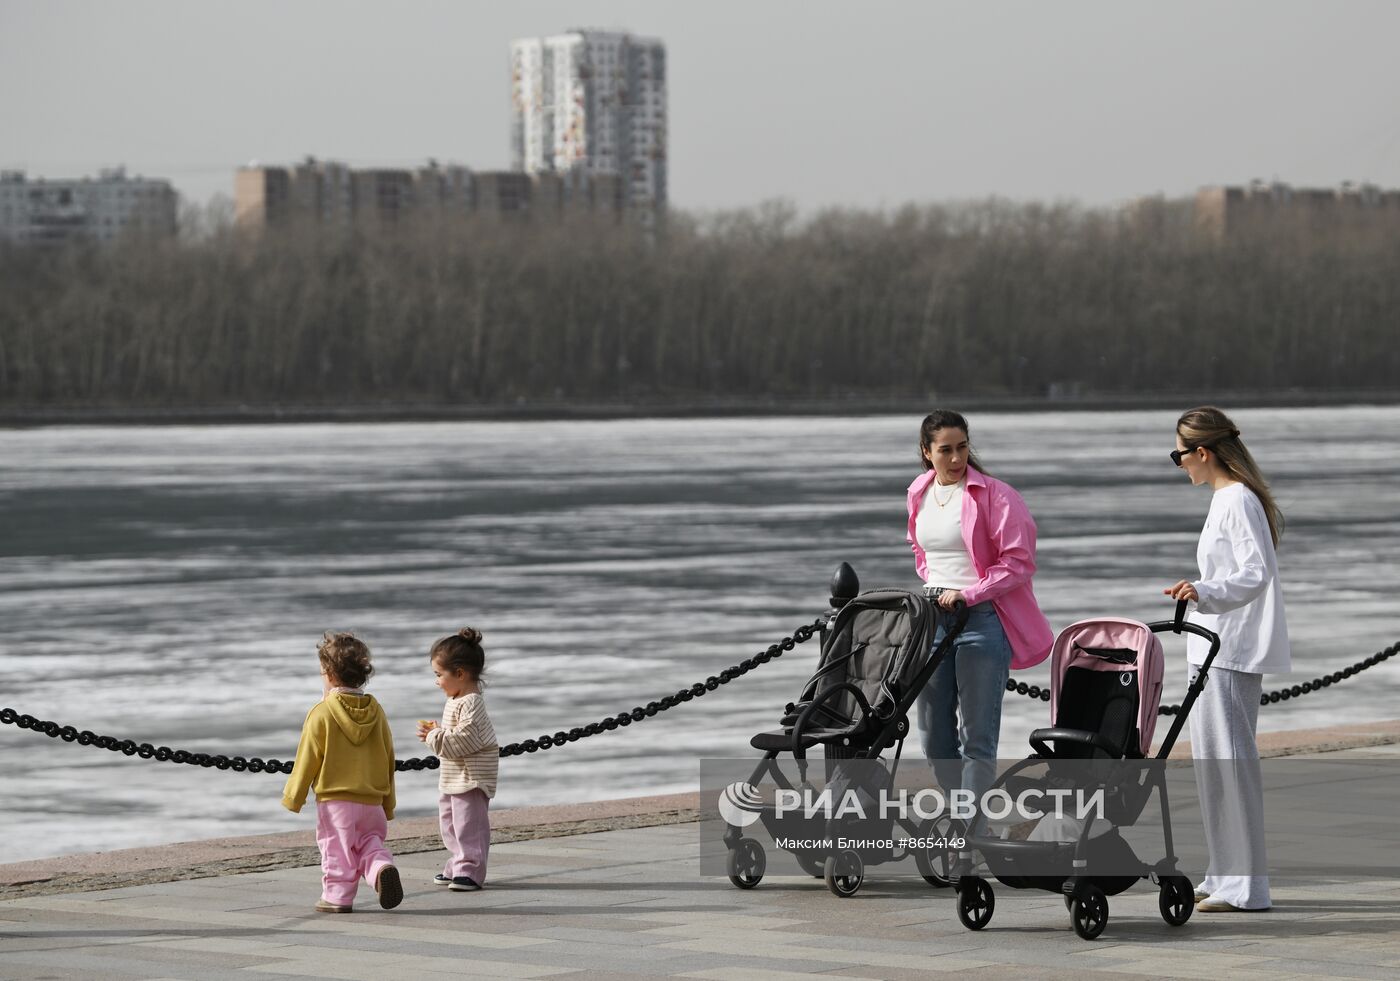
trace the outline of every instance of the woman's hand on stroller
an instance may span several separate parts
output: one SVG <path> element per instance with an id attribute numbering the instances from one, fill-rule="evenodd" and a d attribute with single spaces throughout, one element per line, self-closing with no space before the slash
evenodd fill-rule
<path id="1" fill-rule="evenodd" d="M 1182 580 L 1162 592 L 1167 595 L 1179 601 L 1197 601 L 1199 597 L 1196 589 L 1190 581 Z"/>
<path id="2" fill-rule="evenodd" d="M 945 589 L 938 593 L 936 601 L 941 608 L 949 611 L 953 610 L 956 604 L 963 601 L 963 596 L 960 590 L 949 589 Z"/>

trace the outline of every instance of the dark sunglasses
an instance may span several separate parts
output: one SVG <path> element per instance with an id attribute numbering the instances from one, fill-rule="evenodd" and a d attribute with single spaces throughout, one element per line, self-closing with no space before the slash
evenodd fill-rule
<path id="1" fill-rule="evenodd" d="M 1178 467 L 1181 467 L 1183 458 L 1201 448 L 1212 449 L 1218 444 L 1219 440 L 1190 446 L 1183 450 L 1174 450 L 1169 453 L 1173 463 Z"/>
<path id="2" fill-rule="evenodd" d="M 1175 466 L 1181 467 L 1183 458 L 1201 448 L 1212 449 L 1225 439 L 1236 438 L 1241 434 L 1236 428 L 1226 436 L 1207 442 L 1190 446 L 1183 450 L 1176 450 L 1170 451 L 1170 458 Z"/>

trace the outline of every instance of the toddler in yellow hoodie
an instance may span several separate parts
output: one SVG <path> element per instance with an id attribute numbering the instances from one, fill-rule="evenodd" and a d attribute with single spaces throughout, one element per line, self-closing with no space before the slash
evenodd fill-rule
<path id="1" fill-rule="evenodd" d="M 403 900 L 401 880 L 385 842 L 388 820 L 393 819 L 395 757 L 389 725 L 381 705 L 362 688 L 373 672 L 368 646 L 351 634 L 327 632 L 318 646 L 324 694 L 305 719 L 292 772 L 284 788 L 282 806 L 299 813 L 309 790 L 314 790 L 317 808 L 317 840 L 322 860 L 323 895 L 314 908 L 321 912 L 350 912 L 361 876 L 374 885 L 381 907 L 391 910 Z"/>

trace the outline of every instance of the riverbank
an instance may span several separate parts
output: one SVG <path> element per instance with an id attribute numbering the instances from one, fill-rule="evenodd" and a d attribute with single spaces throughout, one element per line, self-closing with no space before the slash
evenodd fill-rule
<path id="1" fill-rule="evenodd" d="M 195 406 L 0 406 L 0 429 L 57 426 L 241 425 L 246 424 L 566 420 L 592 420 L 654 418 L 716 418 L 786 416 L 924 415 L 934 405 L 952 405 L 969 412 L 1107 411 L 1174 409 L 1201 404 L 1222 404 L 1232 409 L 1400 404 L 1400 390 L 1298 390 L 1209 392 L 1192 391 L 1136 395 L 1108 394 L 1065 397 L 1029 397 L 932 393 L 924 398 L 876 398 L 857 396 L 833 396 L 821 398 L 733 398 L 627 399 L 605 401 L 520 400 L 513 403 L 459 404 L 386 402 L 349 405 L 295 404 L 238 404 Z"/>
<path id="2" fill-rule="evenodd" d="M 1179 928 L 1163 923 L 1156 887 L 1144 882 L 1112 897 L 1108 925 L 1095 942 L 1076 937 L 1057 893 L 996 887 L 995 918 L 977 933 L 960 925 L 953 890 L 931 887 L 918 877 L 872 874 L 855 898 L 837 899 L 820 880 L 775 876 L 746 891 L 700 871 L 704 848 L 684 794 L 666 801 L 603 802 L 546 822 L 543 808 L 497 814 L 497 833 L 533 811 L 536 833 L 496 839 L 485 890 L 454 893 L 431 883 L 442 862 L 440 846 L 414 852 L 404 838 L 394 840 L 405 899 L 394 911 L 381 911 L 371 890 L 361 885 L 352 916 L 326 916 L 311 909 L 321 885 L 313 848 L 301 862 L 234 869 L 201 879 L 128 879 L 125 886 L 102 885 L 0 897 L 0 975 L 7 979 L 80 978 L 197 978 L 340 979 L 497 977 L 566 979 L 639 978 L 777 979 L 809 976 L 918 980 L 943 973 L 980 978 L 1073 977 L 1087 979 L 1228 977 L 1235 979 L 1390 978 L 1400 958 L 1400 880 L 1385 874 L 1272 876 L 1272 910 L 1262 914 L 1196 913 Z M 1262 748 L 1268 755 L 1327 752 L 1339 759 L 1394 761 L 1400 741 L 1400 720 L 1381 724 L 1273 734 Z M 589 812 L 599 829 L 578 831 Z"/>
<path id="3" fill-rule="evenodd" d="M 30 896 L 89 891 L 309 866 L 319 862 L 313 829 L 290 833 L 222 838 L 43 859 L 0 866 L 0 900 Z M 567 837 L 609 831 L 690 823 L 699 820 L 699 793 L 686 793 L 501 810 L 493 813 L 492 843 Z M 1349 724 L 1321 728 L 1261 733 L 1257 742 L 1264 758 L 1349 751 L 1400 745 L 1399 719 L 1379 723 Z M 390 848 L 398 855 L 442 850 L 436 817 L 398 819 L 390 824 Z M 1178 742 L 1171 757 L 1190 758 L 1190 743 Z"/>

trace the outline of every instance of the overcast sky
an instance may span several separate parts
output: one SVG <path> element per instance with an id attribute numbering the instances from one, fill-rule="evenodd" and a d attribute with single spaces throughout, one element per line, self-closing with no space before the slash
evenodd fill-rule
<path id="1" fill-rule="evenodd" d="M 584 25 L 661 37 L 669 52 L 669 186 L 673 206 L 702 209 L 741 206 L 785 196 L 806 210 L 831 205 L 879 206 L 988 196 L 1111 203 L 1147 193 L 1186 194 L 1203 185 L 1278 178 L 1300 185 L 1334 185 L 1349 179 L 1400 188 L 1400 2 L 1373 0 L 1142 3 L 1129 0 L 1038 0 L 1034 2 L 828 2 L 824 0 L 578 0 L 528 3 L 329 0 L 92 0 L 0 0 L 0 164 L 48 177 L 74 177 L 120 162 L 142 175 L 166 177 L 194 200 L 232 191 L 233 169 L 250 160 L 283 164 L 311 154 L 360 166 L 417 164 L 430 156 L 488 170 L 510 166 L 508 41 Z"/>

